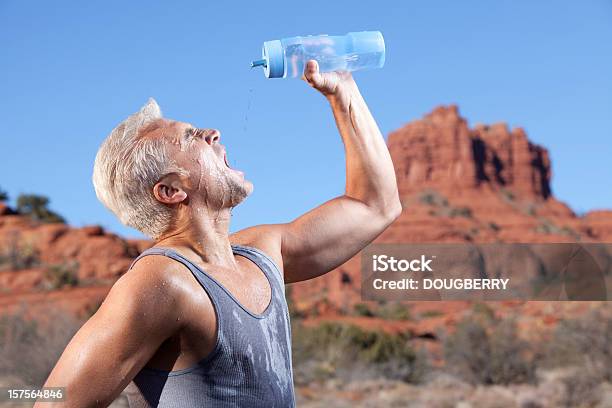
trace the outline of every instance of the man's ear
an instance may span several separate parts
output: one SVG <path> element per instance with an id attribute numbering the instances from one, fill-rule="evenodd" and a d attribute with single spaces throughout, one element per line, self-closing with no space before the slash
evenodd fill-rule
<path id="1" fill-rule="evenodd" d="M 157 200 L 165 204 L 177 204 L 184 201 L 187 197 L 187 193 L 183 189 L 178 175 L 174 174 L 171 174 L 164 177 L 154 185 L 153 190 L 154 195 Z"/>

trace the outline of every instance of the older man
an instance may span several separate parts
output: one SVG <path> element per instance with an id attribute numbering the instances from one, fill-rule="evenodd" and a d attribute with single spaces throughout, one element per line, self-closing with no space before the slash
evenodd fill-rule
<path id="1" fill-rule="evenodd" d="M 230 210 L 248 196 L 253 188 L 242 172 L 229 168 L 219 131 L 163 118 L 154 100 L 119 125 L 103 143 L 96 158 L 93 178 L 98 198 L 126 224 L 138 229 L 156 241 L 154 247 L 140 255 L 125 274 L 114 285 L 100 308 L 72 339 L 44 386 L 66 386 L 66 407 L 107 406 L 126 386 L 131 407 L 199 407 L 294 407 L 289 319 L 284 294 L 284 284 L 315 278 L 341 265 L 379 235 L 401 212 L 393 166 L 386 144 L 350 73 L 319 73 L 316 61 L 308 61 L 303 78 L 328 99 L 346 150 L 346 193 L 327 202 L 287 224 L 255 226 L 229 235 Z"/>

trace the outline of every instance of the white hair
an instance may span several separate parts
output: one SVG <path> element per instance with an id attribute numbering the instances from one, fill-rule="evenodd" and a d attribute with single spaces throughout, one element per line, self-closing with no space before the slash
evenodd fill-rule
<path id="1" fill-rule="evenodd" d="M 173 213 L 171 208 L 156 200 L 153 194 L 153 187 L 164 175 L 175 172 L 183 175 L 185 171 L 177 167 L 168 157 L 167 144 L 163 138 L 147 138 L 139 137 L 139 132 L 147 126 L 162 118 L 161 110 L 154 99 L 150 98 L 140 111 L 130 116 L 118 125 L 103 142 L 96 155 L 93 173 L 93 183 L 98 199 L 119 218 L 123 224 L 135 228 L 155 240 L 169 227 Z"/>

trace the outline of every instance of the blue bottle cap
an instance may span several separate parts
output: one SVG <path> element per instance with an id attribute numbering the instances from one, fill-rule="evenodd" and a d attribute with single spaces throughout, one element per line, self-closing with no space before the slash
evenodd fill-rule
<path id="1" fill-rule="evenodd" d="M 385 61 L 385 46 L 384 39 L 380 31 L 364 31 L 362 32 L 351 32 L 346 35 L 352 39 L 353 46 L 352 49 L 352 53 L 359 54 L 379 54 L 378 68 L 383 68 Z"/>
<path id="2" fill-rule="evenodd" d="M 266 61 L 264 68 L 264 73 L 267 78 L 282 78 L 284 75 L 285 67 L 283 47 L 280 40 L 269 41 L 263 43 L 262 56 Z"/>

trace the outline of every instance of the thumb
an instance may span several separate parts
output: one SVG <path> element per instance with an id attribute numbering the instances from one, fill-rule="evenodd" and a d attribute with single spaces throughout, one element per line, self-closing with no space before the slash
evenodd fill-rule
<path id="1" fill-rule="evenodd" d="M 321 75 L 319 72 L 319 68 L 317 60 L 308 60 L 305 68 L 303 78 L 309 83 L 316 86 L 320 83 L 321 79 Z"/>

